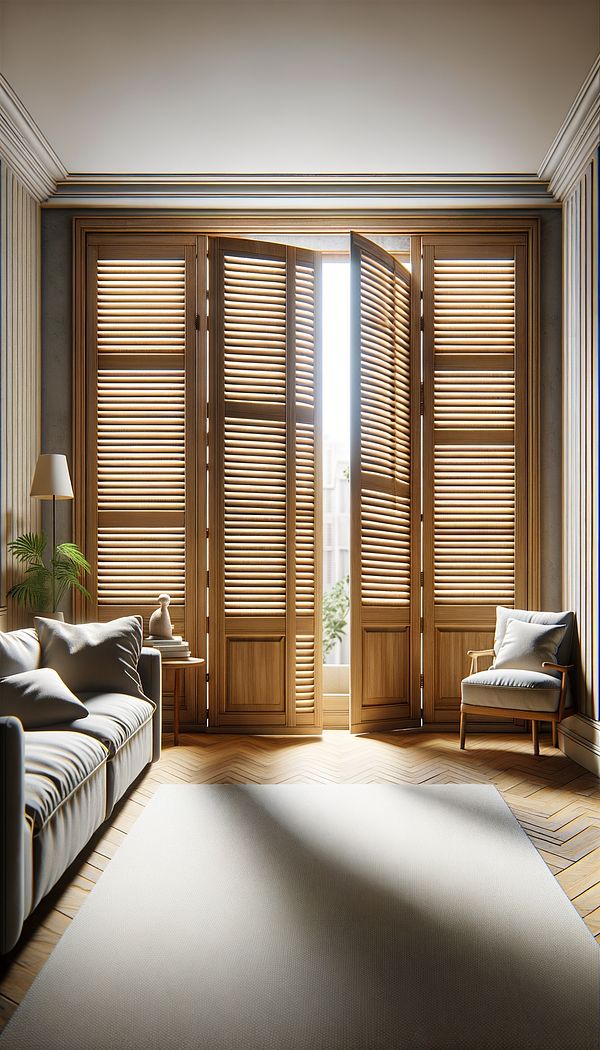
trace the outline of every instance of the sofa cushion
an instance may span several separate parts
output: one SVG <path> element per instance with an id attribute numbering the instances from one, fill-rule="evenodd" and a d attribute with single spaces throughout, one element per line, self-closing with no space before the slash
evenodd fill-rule
<path id="1" fill-rule="evenodd" d="M 107 759 L 107 749 L 99 740 L 67 731 L 38 731 L 25 733 L 25 809 L 37 832 L 48 822 L 59 806 L 67 800 L 87 778 L 97 770 Z"/>
<path id="2" fill-rule="evenodd" d="M 503 640 L 509 618 L 537 624 L 553 625 L 564 624 L 567 628 L 559 645 L 556 662 L 566 665 L 572 663 L 572 653 L 575 623 L 574 613 L 569 611 L 559 612 L 549 612 L 514 609 L 498 606 L 496 610 L 496 625 L 494 645 L 494 649 L 497 656 Z"/>
<path id="3" fill-rule="evenodd" d="M 56 672 L 50 668 L 37 668 L 0 679 L 0 716 L 13 715 L 19 719 L 25 729 L 32 729 L 51 726 L 87 717 L 88 713 L 87 709 L 62 681 Z"/>
<path id="4" fill-rule="evenodd" d="M 558 708 L 560 693 L 560 682 L 550 675 L 525 669 L 504 669 L 498 670 L 494 668 L 471 675 L 461 682 L 462 704 L 481 707 L 500 708 L 529 711 L 542 711 L 555 712 Z"/>
<path id="5" fill-rule="evenodd" d="M 558 650 L 567 628 L 563 625 L 545 625 L 509 618 L 507 624 L 503 639 L 493 665 L 494 669 L 503 669 L 507 668 L 529 670 L 548 674 L 561 680 L 560 672 L 544 671 L 543 662 L 556 663 Z"/>
<path id="6" fill-rule="evenodd" d="M 127 616 L 105 623 L 73 624 L 37 617 L 35 622 L 42 650 L 42 666 L 53 668 L 74 693 L 80 696 L 84 693 L 113 692 L 144 698 L 138 670 L 138 664 L 142 646 L 143 622 L 140 616 Z"/>
<path id="7" fill-rule="evenodd" d="M 36 631 L 32 629 L 22 629 L 9 632 L 0 632 L 0 678 L 32 670 L 40 667 L 41 659 L 41 647 Z"/>
<path id="8" fill-rule="evenodd" d="M 100 694 L 82 694 L 81 699 L 88 711 L 88 717 L 85 721 L 72 723 L 69 728 L 77 732 L 90 735 L 104 744 L 111 757 L 130 739 L 135 732 L 152 719 L 156 705 L 148 701 L 117 693 L 102 693 Z"/>

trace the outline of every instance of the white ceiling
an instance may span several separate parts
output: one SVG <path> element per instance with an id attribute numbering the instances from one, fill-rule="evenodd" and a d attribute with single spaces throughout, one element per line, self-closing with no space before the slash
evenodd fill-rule
<path id="1" fill-rule="evenodd" d="M 284 0 L 210 3 L 173 0 L 71 0 L 39 2 L 0 0 L 0 68 L 71 173 L 451 173 L 535 173 L 598 52 L 599 8 L 597 0 L 362 0 Z"/>

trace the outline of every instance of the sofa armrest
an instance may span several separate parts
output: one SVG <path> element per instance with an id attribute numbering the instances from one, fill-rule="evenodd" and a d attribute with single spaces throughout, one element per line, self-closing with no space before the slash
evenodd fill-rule
<path id="1" fill-rule="evenodd" d="M 25 855 L 23 830 L 25 817 L 24 782 L 25 778 L 24 745 L 24 734 L 21 722 L 15 716 L 0 717 L 0 953 L 7 953 L 16 943 L 20 935 L 26 911 L 25 890 Z"/>
<path id="2" fill-rule="evenodd" d="M 149 647 L 143 647 L 141 653 L 138 668 L 144 692 L 148 698 L 154 702 L 156 709 L 153 720 L 153 762 L 159 761 L 161 750 L 162 718 L 162 679 L 161 656 L 159 650 Z"/>

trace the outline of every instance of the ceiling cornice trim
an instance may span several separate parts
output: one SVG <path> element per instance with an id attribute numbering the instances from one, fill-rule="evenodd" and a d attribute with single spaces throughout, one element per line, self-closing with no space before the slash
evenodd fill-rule
<path id="1" fill-rule="evenodd" d="M 68 172 L 24 105 L 5 78 L 0 74 L 0 156 L 6 162 L 36 200 L 43 202 L 54 194 L 57 183 L 68 177 Z"/>
<path id="2" fill-rule="evenodd" d="M 582 171 L 600 142 L 600 54 L 599 54 L 580 89 L 541 165 L 538 174 L 539 178 L 548 182 L 550 191 L 557 199 L 562 200 L 568 195 L 573 185 L 580 178 Z"/>
<path id="3" fill-rule="evenodd" d="M 223 174 L 162 175 L 158 174 L 72 174 L 58 184 L 47 205 L 65 207 L 94 207 L 239 209 L 276 207 L 297 208 L 421 208 L 538 207 L 556 204 L 546 184 L 534 174 L 447 174 L 443 175 L 357 174 Z"/>

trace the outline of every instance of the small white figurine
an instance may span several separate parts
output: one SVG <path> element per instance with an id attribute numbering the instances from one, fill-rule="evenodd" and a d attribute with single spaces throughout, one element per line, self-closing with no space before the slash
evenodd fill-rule
<path id="1" fill-rule="evenodd" d="M 173 636 L 173 627 L 168 610 L 168 606 L 170 602 L 170 595 L 166 593 L 162 593 L 158 595 L 159 607 L 151 614 L 149 622 L 149 635 L 155 638 L 160 638 L 171 639 Z"/>

